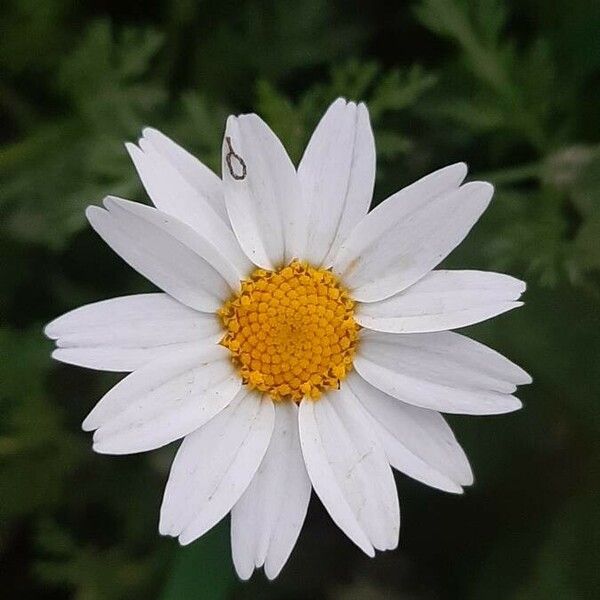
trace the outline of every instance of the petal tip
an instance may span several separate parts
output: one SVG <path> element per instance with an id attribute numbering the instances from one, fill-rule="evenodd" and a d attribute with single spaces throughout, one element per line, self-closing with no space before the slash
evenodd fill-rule
<path id="1" fill-rule="evenodd" d="M 141 131 L 142 137 L 149 138 L 147 137 L 154 136 L 160 136 L 164 135 L 158 130 L 154 128 L 149 126 L 144 126 Z"/>
<path id="2" fill-rule="evenodd" d="M 62 362 L 62 348 L 57 348 L 53 350 L 50 357 L 57 361 Z"/>
<path id="3" fill-rule="evenodd" d="M 271 581 L 275 580 L 278 576 L 282 569 L 282 565 L 281 567 L 273 568 L 265 564 L 264 569 L 265 576 Z"/>
<path id="4" fill-rule="evenodd" d="M 43 327 L 43 334 L 48 338 L 53 340 L 57 340 L 59 338 L 59 334 L 58 330 L 57 323 L 60 317 L 55 319 L 54 319 Z"/>
<path id="5" fill-rule="evenodd" d="M 523 405 L 522 401 L 514 396 L 511 396 L 504 407 L 505 409 L 503 412 L 506 414 L 522 409 Z"/>
<path id="6" fill-rule="evenodd" d="M 370 127 L 370 114 L 367 105 L 363 102 L 361 102 L 357 104 L 357 114 L 359 119 L 361 118 L 366 120 Z"/>
<path id="7" fill-rule="evenodd" d="M 170 529 L 163 521 L 162 518 L 159 520 L 159 524 L 158 529 L 159 535 L 166 536 L 171 536 Z"/>
<path id="8" fill-rule="evenodd" d="M 495 189 L 493 184 L 489 182 L 485 181 L 477 181 L 471 183 L 477 184 L 481 191 L 482 195 L 489 196 L 490 200 L 493 195 L 495 190 Z"/>
<path id="9" fill-rule="evenodd" d="M 458 483 L 461 488 L 460 494 L 464 492 L 464 487 L 468 487 L 473 485 L 475 481 L 474 474 L 470 464 L 465 455 L 466 469 L 463 477 L 458 480 Z"/>
<path id="10" fill-rule="evenodd" d="M 104 207 L 110 212 L 116 208 L 122 208 L 126 209 L 128 205 L 137 204 L 127 200 L 111 195 L 107 195 L 103 200 Z"/>
<path id="11" fill-rule="evenodd" d="M 92 446 L 92 450 L 96 453 L 101 454 L 113 454 L 113 453 L 109 451 L 100 443 L 93 442 Z"/>
<path id="12" fill-rule="evenodd" d="M 399 544 L 399 530 L 398 533 L 394 541 L 390 543 L 386 549 L 386 550 L 391 551 L 392 551 L 398 548 Z"/>
<path id="13" fill-rule="evenodd" d="M 100 427 L 93 433 L 93 442 L 92 447 L 93 451 L 99 454 L 115 455 L 132 454 L 137 451 L 134 449 L 125 449 L 117 444 L 111 442 L 111 438 L 104 435 Z"/>
<path id="14" fill-rule="evenodd" d="M 96 221 L 98 217 L 102 216 L 106 211 L 101 207 L 94 205 L 90 205 L 85 209 L 85 213 L 86 217 L 92 226 L 94 225 L 94 221 Z"/>
<path id="15" fill-rule="evenodd" d="M 523 370 L 523 375 L 522 380 L 517 384 L 520 385 L 529 385 L 533 383 L 533 379 L 531 375 Z"/>
<path id="16" fill-rule="evenodd" d="M 361 548 L 365 554 L 371 558 L 374 558 L 376 553 L 375 554 L 375 550 L 373 546 L 366 547 L 362 547 L 361 545 Z"/>
<path id="17" fill-rule="evenodd" d="M 81 429 L 86 432 L 91 432 L 95 430 L 97 426 L 95 424 L 92 418 L 91 420 L 89 416 L 84 419 L 84 420 L 81 424 Z"/>
<path id="18" fill-rule="evenodd" d="M 190 544 L 198 538 L 200 536 L 198 536 L 188 533 L 186 535 L 186 531 L 183 531 L 178 537 L 178 541 L 181 546 L 186 546 Z"/>
<path id="19" fill-rule="evenodd" d="M 125 142 L 124 144 L 125 148 L 128 153 L 130 157 L 134 162 L 137 158 L 142 156 L 143 154 L 142 150 L 136 144 L 132 142 Z"/>
<path id="20" fill-rule="evenodd" d="M 159 524 L 158 529 L 160 535 L 171 537 L 177 537 L 181 532 L 173 522 L 171 518 L 171 520 L 166 517 L 162 509 L 159 519 Z"/>
<path id="21" fill-rule="evenodd" d="M 238 577 L 241 581 L 247 581 L 253 576 L 254 569 L 253 565 L 248 565 L 250 566 L 244 567 L 240 566 L 234 563 L 235 570 Z"/>
<path id="22" fill-rule="evenodd" d="M 466 162 L 460 161 L 449 165 L 438 170 L 445 172 L 454 174 L 457 182 L 456 188 L 463 182 L 466 177 L 468 173 L 468 166 Z"/>

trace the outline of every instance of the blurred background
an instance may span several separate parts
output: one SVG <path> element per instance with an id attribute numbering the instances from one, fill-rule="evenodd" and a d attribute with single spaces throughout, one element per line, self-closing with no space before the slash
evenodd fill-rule
<path id="1" fill-rule="evenodd" d="M 598 598 L 600 553 L 600 7 L 598 0 L 423 0 L 415 2 L 295 0 L 192 1 L 3 0 L 0 11 L 0 597 L 10 599 L 143 600 L 242 599 L 564 600 Z M 314 495 L 300 542 L 279 579 L 271 585 L 260 572 L 247 585 L 237 581 L 231 565 L 228 521 L 185 550 L 157 533 L 158 510 L 174 446 L 140 456 L 111 457 L 92 454 L 90 436 L 79 429 L 83 417 L 118 377 L 53 363 L 41 327 L 50 319 L 81 304 L 150 289 L 146 283 L 109 250 L 85 223 L 84 208 L 109 193 L 147 202 L 122 143 L 136 138 L 144 124 L 160 128 L 219 172 L 219 153 L 226 114 L 255 110 L 271 124 L 297 162 L 310 133 L 326 106 L 339 95 L 368 102 L 378 147 L 378 179 L 373 203 L 435 168 L 466 159 L 473 176 L 496 184 L 495 200 L 466 243 L 452 255 L 449 266 L 501 270 L 527 280 L 526 307 L 466 331 L 503 352 L 531 372 L 535 383 L 521 392 L 525 407 L 520 413 L 490 418 L 454 417 L 450 419 L 473 464 L 477 482 L 462 498 L 441 493 L 397 475 L 403 518 L 399 549 L 368 560 L 334 527 Z"/>

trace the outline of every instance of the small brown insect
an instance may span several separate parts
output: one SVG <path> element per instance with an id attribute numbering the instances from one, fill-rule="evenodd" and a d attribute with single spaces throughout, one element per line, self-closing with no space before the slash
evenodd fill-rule
<path id="1" fill-rule="evenodd" d="M 226 136 L 225 140 L 229 150 L 225 157 L 227 166 L 232 177 L 236 180 L 244 180 L 247 174 L 247 169 L 245 161 L 239 155 L 234 152 L 232 145 L 230 136 Z M 241 173 L 237 173 L 234 169 L 232 163 L 232 159 L 235 159 L 241 168 Z"/>

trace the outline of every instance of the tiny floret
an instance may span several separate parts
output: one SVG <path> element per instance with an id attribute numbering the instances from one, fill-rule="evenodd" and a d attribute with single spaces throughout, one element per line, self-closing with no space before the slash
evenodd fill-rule
<path id="1" fill-rule="evenodd" d="M 329 270 L 317 269 L 297 260 L 276 271 L 257 269 L 242 283 L 240 292 L 227 301 L 218 312 L 226 332 L 220 343 L 231 351 L 233 361 L 244 383 L 262 392 L 268 393 L 274 401 L 299 401 L 304 397 L 316 399 L 329 390 L 337 389 L 350 370 L 358 341 L 359 327 L 354 319 L 354 303 L 335 276 Z"/>

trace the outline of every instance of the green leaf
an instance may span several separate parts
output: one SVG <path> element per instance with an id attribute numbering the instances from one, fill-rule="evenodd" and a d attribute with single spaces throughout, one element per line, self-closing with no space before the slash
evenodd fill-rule
<path id="1" fill-rule="evenodd" d="M 176 553 L 174 565 L 161 600 L 198 600 L 203 599 L 220 600 L 228 598 L 235 585 L 235 579 L 231 565 L 228 529 L 226 522 L 222 522 L 190 546 L 179 548 Z"/>

